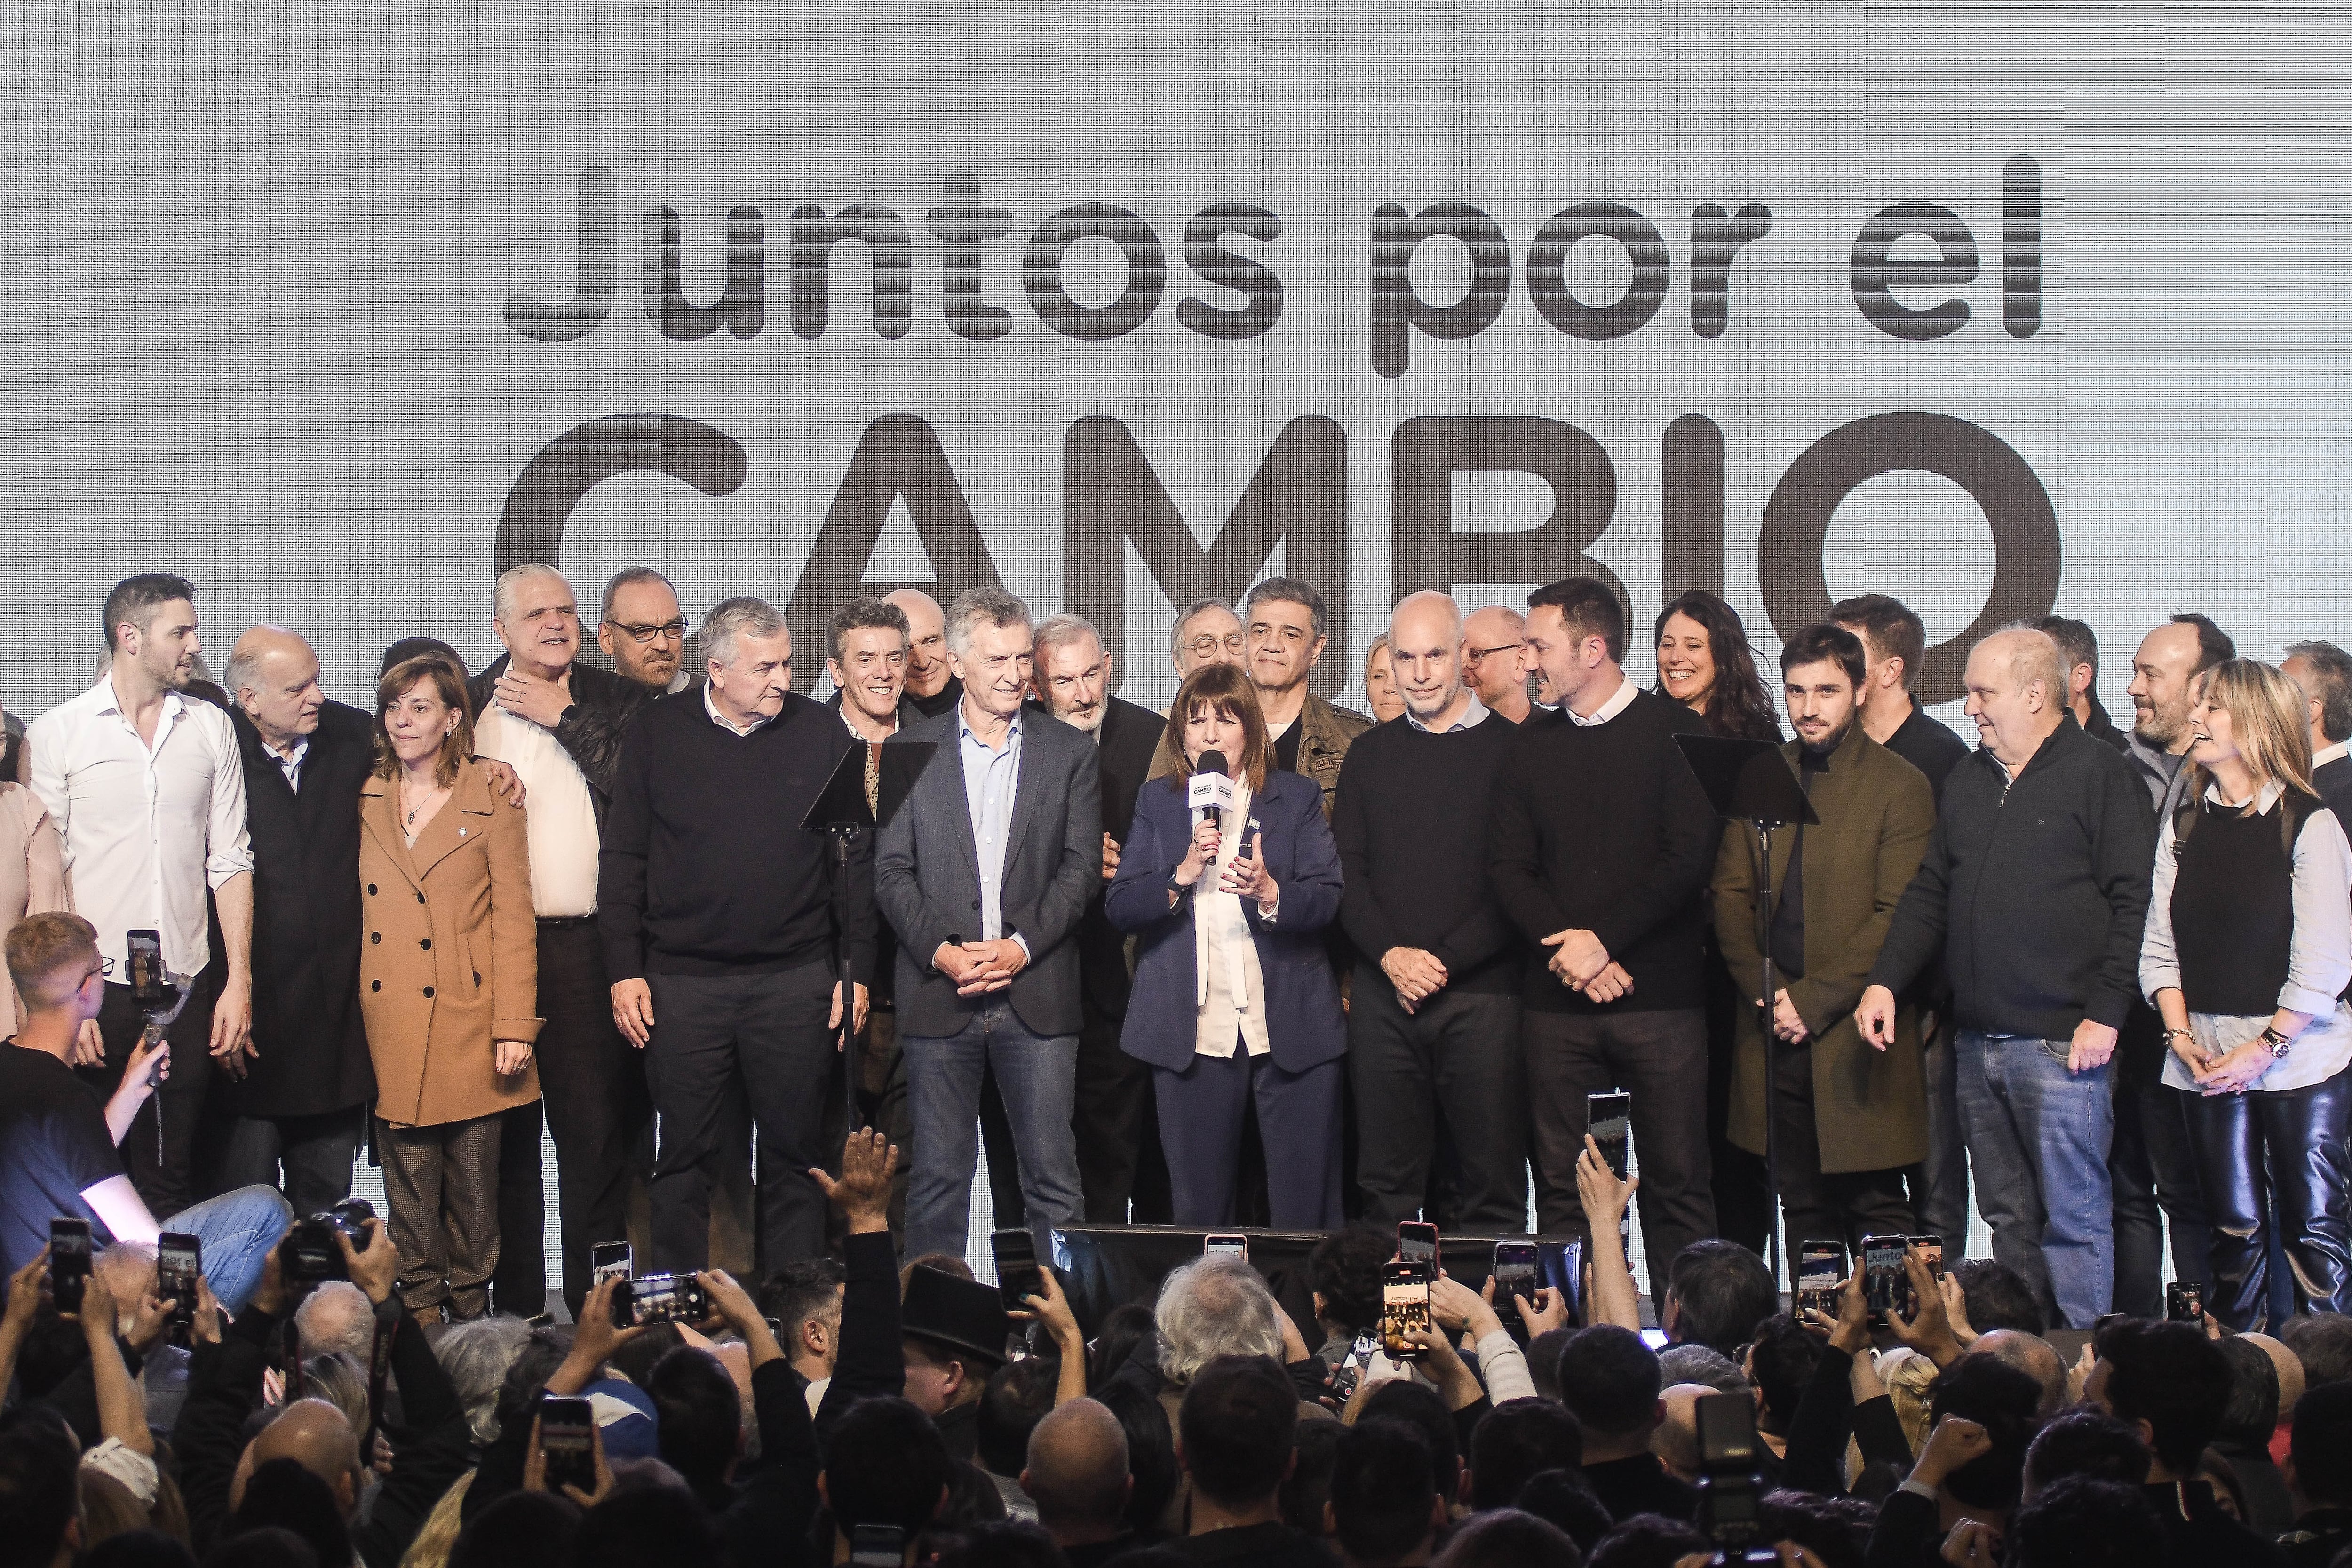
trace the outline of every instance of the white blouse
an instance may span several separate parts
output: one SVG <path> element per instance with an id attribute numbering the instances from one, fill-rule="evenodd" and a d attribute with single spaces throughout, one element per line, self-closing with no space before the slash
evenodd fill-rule
<path id="1" fill-rule="evenodd" d="M 1192 893 L 1192 916 L 1195 934 L 1196 1015 L 1196 1054 L 1227 1059 L 1235 1054 L 1237 1039 L 1253 1057 L 1269 1054 L 1263 979 L 1254 939 L 1240 896 L 1219 889 L 1225 874 L 1249 837 L 1251 794 L 1246 784 L 1236 779 L 1232 805 L 1225 810 L 1226 830 L 1214 864 L 1205 868 Z"/>

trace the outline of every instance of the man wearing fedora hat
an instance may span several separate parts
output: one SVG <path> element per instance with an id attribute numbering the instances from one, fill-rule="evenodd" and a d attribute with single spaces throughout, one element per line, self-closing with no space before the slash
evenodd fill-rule
<path id="1" fill-rule="evenodd" d="M 969 1461 L 976 1456 L 979 1405 L 993 1373 L 1004 1363 L 1012 1325 L 996 1288 L 919 1264 L 909 1270 L 900 1311 L 906 1397 L 931 1417 L 953 1458 Z"/>

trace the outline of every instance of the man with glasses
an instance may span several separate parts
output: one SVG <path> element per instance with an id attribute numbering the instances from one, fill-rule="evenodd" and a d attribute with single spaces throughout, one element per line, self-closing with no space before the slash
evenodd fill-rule
<path id="1" fill-rule="evenodd" d="M 616 673 L 658 695 L 677 691 L 690 684 L 691 676 L 683 667 L 682 654 L 688 625 L 672 584 L 662 574 L 647 566 L 634 566 L 614 574 L 604 589 L 597 639 L 600 649 L 613 659 Z"/>
<path id="2" fill-rule="evenodd" d="M 1180 685 L 1194 669 L 1212 664 L 1243 664 L 1246 652 L 1246 642 L 1240 619 L 1224 600 L 1208 597 L 1191 604 L 1176 619 L 1171 638 L 1171 655 Z"/>
<path id="3" fill-rule="evenodd" d="M 1507 606 L 1492 605 L 1476 610 L 1465 618 L 1462 666 L 1463 679 L 1488 712 L 1517 725 L 1524 723 L 1532 710 L 1524 653 L 1524 616 Z"/>
<path id="4" fill-rule="evenodd" d="M 545 1217 L 540 1156 L 541 1110 L 558 1154 L 563 1294 L 576 1318 L 588 1293 L 592 1247 L 623 1235 L 632 1153 L 651 1113 L 642 1059 L 624 1040 L 611 1015 L 609 983 L 596 924 L 601 834 L 623 732 L 653 698 L 647 685 L 577 662 L 582 630 L 574 591 L 555 567 L 533 563 L 506 571 L 494 584 L 493 629 L 508 651 L 467 685 L 477 712 L 477 752 L 509 764 L 526 785 L 531 895 L 538 924 L 538 1012 L 544 1020 L 537 1047 L 544 1100 L 504 1112 L 499 1176 L 500 1232 L 518 1243 L 503 1248 L 493 1285 L 499 1310 L 530 1317 L 544 1308 L 542 1252 L 523 1239 L 542 1234 Z"/>

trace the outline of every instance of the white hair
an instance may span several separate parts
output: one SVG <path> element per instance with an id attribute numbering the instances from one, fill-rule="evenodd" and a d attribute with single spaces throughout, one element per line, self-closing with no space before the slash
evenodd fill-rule
<path id="1" fill-rule="evenodd" d="M 567 577 L 557 568 L 547 563 L 532 563 L 511 567 L 498 577 L 493 587 L 493 616 L 502 622 L 509 619 L 514 592 L 519 584 L 532 577 L 546 576 L 562 584 L 567 592 L 572 593 L 576 604 L 577 595 Z"/>
<path id="2" fill-rule="evenodd" d="M 970 589 L 958 595 L 945 615 L 945 637 L 950 649 L 960 657 L 969 653 L 973 635 L 982 625 L 995 627 L 1032 625 L 1030 611 L 1024 601 L 1001 587 L 985 586 Z"/>
<path id="3" fill-rule="evenodd" d="M 697 634 L 705 658 L 731 668 L 736 660 L 736 639 L 744 635 L 763 638 L 775 637 L 786 629 L 785 618 L 770 602 L 748 595 L 722 601 L 706 615 Z"/>
<path id="4" fill-rule="evenodd" d="M 374 1325 L 373 1308 L 362 1290 L 346 1281 L 327 1281 L 305 1297 L 294 1315 L 303 1357 L 333 1352 L 346 1353 L 364 1366 L 371 1359 Z"/>
<path id="5" fill-rule="evenodd" d="M 1153 1312 L 1160 1343 L 1159 1358 L 1161 1373 L 1172 1384 L 1185 1384 L 1212 1360 L 1222 1355 L 1268 1356 L 1279 1363 L 1284 1359 L 1277 1305 L 1264 1279 L 1245 1262 L 1232 1257 L 1207 1257 L 1180 1267 L 1164 1280 Z"/>
<path id="6" fill-rule="evenodd" d="M 1049 617 L 1034 626 L 1033 637 L 1033 651 L 1041 658 L 1055 647 L 1090 638 L 1100 651 L 1105 646 L 1098 630 L 1091 622 L 1077 615 L 1065 612 Z"/>
<path id="7" fill-rule="evenodd" d="M 470 1434 L 477 1444 L 485 1446 L 498 1438 L 497 1402 L 507 1373 L 530 1337 L 530 1326 L 521 1319 L 500 1314 L 455 1324 L 444 1331 L 432 1348 L 465 1408 Z"/>
<path id="8" fill-rule="evenodd" d="M 2021 692 L 2037 680 L 2042 682 L 2046 697 L 2053 703 L 2063 705 L 2069 691 L 2065 658 L 2056 640 L 2046 632 L 2028 623 L 2019 622 L 2002 626 L 1981 640 L 1978 647 L 2003 637 L 2014 637 L 2013 646 L 2008 649 L 2008 671 L 2016 689 Z"/>
<path id="9" fill-rule="evenodd" d="M 225 668 L 222 683 L 234 700 L 247 689 L 260 690 L 260 667 L 270 647 L 265 640 L 248 648 L 247 642 L 257 631 L 291 639 L 308 648 L 308 641 L 288 628 L 265 624 L 255 626 L 239 637 Z"/>

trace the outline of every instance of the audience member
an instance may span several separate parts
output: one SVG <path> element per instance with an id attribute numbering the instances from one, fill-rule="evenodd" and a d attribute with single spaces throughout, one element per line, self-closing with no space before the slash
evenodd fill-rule
<path id="1" fill-rule="evenodd" d="M 1476 1516 L 1448 1536 L 1444 1551 L 1433 1560 L 1439 1568 L 1580 1568 L 1581 1555 L 1573 1541 L 1558 1527 L 1537 1516 L 1511 1508 Z"/>
<path id="2" fill-rule="evenodd" d="M 1480 1421 L 1471 1434 L 1469 1458 L 1472 1484 L 1470 1505 L 1476 1512 L 1514 1506 L 1530 1478 L 1546 1471 L 1579 1471 L 1584 1461 L 1583 1432 L 1576 1417 L 1558 1404 L 1543 1398 L 1523 1398 L 1500 1403 Z"/>
<path id="3" fill-rule="evenodd" d="M 975 1459 L 997 1487 L 1007 1514 L 1015 1519 L 1036 1520 L 1037 1508 L 1020 1482 L 1032 1433 L 1054 1406 L 1060 1367 L 1055 1360 L 1032 1356 L 1003 1365 L 990 1377 L 977 1408 Z"/>
<path id="4" fill-rule="evenodd" d="M 844 1560 L 859 1526 L 880 1526 L 902 1531 L 909 1563 L 914 1561 L 920 1542 L 948 1499 L 952 1462 L 936 1427 L 919 1407 L 902 1399 L 875 1397 L 850 1406 L 834 1429 L 817 1486 L 831 1519 L 836 1542 L 835 1561 Z"/>
<path id="5" fill-rule="evenodd" d="M 1669 1386 L 1679 1384 L 1702 1385 L 1713 1392 L 1751 1395 L 1753 1386 L 1736 1363 L 1708 1344 L 1682 1343 L 1669 1345 L 1658 1352 L 1663 1381 Z"/>
<path id="6" fill-rule="evenodd" d="M 1980 1336 L 1969 1347 L 1969 1354 L 1991 1356 L 2033 1378 L 2042 1392 L 2038 1414 L 2045 1419 L 2053 1416 L 2070 1401 L 2069 1382 L 2066 1365 L 2053 1345 L 2036 1336 L 2011 1330 L 1996 1330 Z"/>
<path id="7" fill-rule="evenodd" d="M 1199 1370 L 1185 1391 L 1178 1423 L 1178 1458 L 1192 1486 L 1190 1535 L 1177 1549 L 1188 1561 L 1253 1564 L 1274 1568 L 1327 1562 L 1318 1541 L 1280 1521 L 1279 1487 L 1293 1463 L 1294 1433 L 1298 1417 L 1297 1395 L 1280 1366 L 1268 1357 L 1219 1356 Z"/>
<path id="8" fill-rule="evenodd" d="M 1735 1359 L 1763 1321 L 1778 1310 L 1779 1297 L 1770 1273 L 1754 1251 L 1718 1238 L 1706 1238 L 1689 1244 L 1674 1256 L 1666 1269 L 1662 1322 L 1670 1343 L 1703 1345 Z"/>
<path id="9" fill-rule="evenodd" d="M 1308 1256 L 1308 1275 L 1317 1322 L 1326 1337 L 1318 1353 L 1335 1370 L 1347 1359 L 1359 1337 L 1378 1331 L 1381 1309 L 1381 1270 L 1395 1251 L 1393 1234 L 1364 1223 L 1341 1229 L 1319 1240 Z"/>
<path id="10" fill-rule="evenodd" d="M 1971 1333 L 1983 1334 L 1998 1330 L 2009 1330 L 2039 1337 L 2047 1331 L 2048 1322 L 2031 1285 L 2017 1270 L 1990 1258 L 1957 1258 L 1947 1264 L 1947 1277 L 1957 1284 L 1962 1293 L 1965 1317 Z"/>
<path id="11" fill-rule="evenodd" d="M 483 1512 L 461 1531 L 447 1554 L 446 1568 L 564 1568 L 582 1523 L 584 1511 L 570 1499 L 542 1490 L 511 1493 Z"/>
<path id="12" fill-rule="evenodd" d="M 1280 1490 L 1280 1507 L 1284 1521 L 1305 1533 L 1328 1540 L 1331 1533 L 1328 1509 L 1338 1439 L 1350 1428 L 1338 1422 L 1307 1419 L 1299 1426 L 1294 1442 L 1294 1464 Z"/>
<path id="13" fill-rule="evenodd" d="M 2101 1479 L 2071 1478 L 2056 1482 L 2017 1510 L 2000 1537 L 2008 1568 L 2138 1568 L 2153 1563 L 2200 1561 L 2174 1555 L 2164 1527 L 2140 1489 Z"/>
<path id="14" fill-rule="evenodd" d="M 1541 1472 L 1528 1479 L 1513 1506 L 1555 1525 L 1573 1540 L 1581 1552 L 1587 1553 L 1612 1531 L 1612 1521 L 1577 1470 L 1557 1469 Z"/>
<path id="15" fill-rule="evenodd" d="M 1344 1431 L 1337 1442 L 1326 1511 L 1341 1562 L 1349 1568 L 1416 1568 L 1429 1563 L 1436 1536 L 1448 1521 L 1447 1501 L 1433 1485 L 1429 1446 L 1415 1427 L 1395 1420 L 1367 1418 Z"/>
<path id="16" fill-rule="evenodd" d="M 1003 1364 L 1010 1326 L 997 1289 L 919 1266 L 909 1272 L 901 1310 L 906 1395 L 937 1426 L 952 1458 L 969 1461 L 976 1455 L 981 1403 L 996 1369 Z"/>
<path id="17" fill-rule="evenodd" d="M 1441 1380 L 1438 1387 L 1406 1376 L 1374 1382 L 1355 1407 L 1357 1423 L 1376 1419 L 1403 1424 L 1418 1430 L 1430 1455 L 1430 1482 L 1453 1514 L 1469 1509 L 1468 1476 L 1463 1435 L 1487 1413 L 1482 1402 L 1476 1409 L 1456 1407 L 1440 1389 L 1444 1384 L 1433 1354 L 1428 1371 Z"/>
<path id="18" fill-rule="evenodd" d="M 2087 1478 L 2139 1487 L 2145 1480 L 2152 1455 L 2134 1426 L 2089 1408 L 2068 1410 L 2041 1428 L 2028 1447 L 2022 1475 L 2022 1495 L 2029 1500 L 2066 1478 Z"/>
<path id="19" fill-rule="evenodd" d="M 1175 1436 L 1170 1414 L 1157 1396 L 1128 1382 L 1110 1382 L 1091 1395 L 1117 1418 L 1127 1441 L 1128 1472 L 1133 1485 L 1120 1520 L 1122 1533 L 1158 1539 L 1167 1533 L 1166 1521 L 1178 1502 L 1182 1478 L 1175 1455 Z"/>
<path id="20" fill-rule="evenodd" d="M 1089 1397 L 1060 1405 L 1040 1419 L 1029 1434 L 1025 1459 L 1019 1472 L 1020 1488 L 1034 1504 L 1036 1520 L 1062 1551 L 1070 1568 L 1095 1568 L 1125 1552 L 1154 1542 L 1157 1533 L 1135 1531 L 1125 1516 L 1137 1489 L 1126 1436 L 1118 1418 L 1103 1404 Z"/>
<path id="21" fill-rule="evenodd" d="M 1559 1373 L 1562 1402 L 1583 1433 L 1582 1469 L 1589 1485 L 1613 1519 L 1621 1521 L 1639 1513 L 1657 1513 L 1685 1521 L 1695 1516 L 1696 1490 L 1667 1474 L 1650 1447 L 1651 1437 L 1664 1419 L 1657 1359 L 1637 1334 L 1610 1324 L 1581 1329 L 1561 1352 Z"/>
<path id="22" fill-rule="evenodd" d="M 2352 1382 L 2352 1318 L 2335 1314 L 2296 1315 L 2281 1327 L 2280 1338 L 2297 1357 L 2305 1372 L 2306 1390 L 2330 1384 Z"/>
<path id="23" fill-rule="evenodd" d="M 1759 1433 L 1764 1444 L 1763 1460 L 1768 1481 L 1776 1476 L 1778 1466 L 1770 1462 L 1784 1453 L 1798 1405 L 1822 1359 L 1822 1342 L 1787 1314 L 1778 1314 L 1759 1323 L 1747 1352 L 1743 1371 L 1754 1387 Z"/>
<path id="24" fill-rule="evenodd" d="M 2238 1517 L 2259 1533 L 2274 1541 L 2293 1527 L 2296 1510 L 2281 1469 L 2272 1459 L 2268 1447 L 2277 1428 L 2280 1388 L 2277 1372 L 2267 1352 L 2248 1336 L 2230 1336 L 2216 1342 L 2231 1367 L 2231 1388 L 2220 1424 L 2204 1458 L 2208 1464 L 2217 1461 L 2228 1474 L 2242 1507 Z"/>
<path id="25" fill-rule="evenodd" d="M 808 1400 L 812 1415 L 822 1399 L 838 1353 L 845 1271 L 829 1258 L 815 1258 L 787 1264 L 771 1273 L 758 1294 L 762 1314 L 781 1325 L 780 1333 L 790 1364 L 808 1384 Z"/>
<path id="26" fill-rule="evenodd" d="M 2291 1447 L 2284 1471 L 2296 1514 L 2292 1526 L 2279 1540 L 2289 1559 L 2300 1568 L 2327 1568 L 2345 1547 L 2352 1544 L 2352 1386 L 2340 1383 L 2312 1389 L 2298 1403 L 2294 1418 Z"/>

